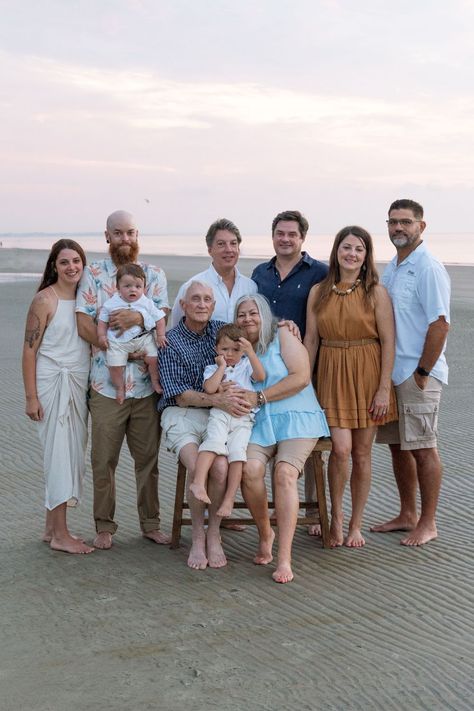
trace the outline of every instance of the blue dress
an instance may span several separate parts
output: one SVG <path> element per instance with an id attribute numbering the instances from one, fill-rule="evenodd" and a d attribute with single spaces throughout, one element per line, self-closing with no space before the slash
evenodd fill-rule
<path id="1" fill-rule="evenodd" d="M 308 439 L 329 436 L 330 434 L 324 413 L 317 400 L 311 383 L 295 395 L 276 401 L 268 403 L 261 407 L 255 417 L 255 422 L 249 442 L 266 447 L 284 440 L 295 439 Z M 280 342 L 278 332 L 265 354 L 259 356 L 267 375 L 265 381 L 260 385 L 261 389 L 265 389 L 277 383 L 289 374 L 280 352 Z"/>

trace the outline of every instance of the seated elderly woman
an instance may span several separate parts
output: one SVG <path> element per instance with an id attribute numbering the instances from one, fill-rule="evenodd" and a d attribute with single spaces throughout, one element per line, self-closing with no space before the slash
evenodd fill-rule
<path id="1" fill-rule="evenodd" d="M 274 478 L 275 508 L 278 530 L 278 556 L 276 569 L 272 577 L 277 583 L 287 583 L 294 579 L 291 564 L 291 550 L 297 520 L 299 504 L 297 482 L 306 461 L 319 437 L 330 435 L 324 414 L 317 401 L 310 379 L 309 357 L 305 347 L 287 328 L 278 328 L 267 301 L 261 294 L 240 297 L 236 305 L 236 322 L 244 331 L 247 339 L 251 342 L 265 369 L 267 375 L 257 396 L 258 411 L 247 451 L 247 462 L 243 470 L 242 492 L 247 505 L 257 525 L 259 534 L 259 548 L 254 560 L 255 564 L 264 565 L 272 561 L 272 548 L 275 535 L 270 525 L 265 478 L 266 463 L 275 456 Z"/>

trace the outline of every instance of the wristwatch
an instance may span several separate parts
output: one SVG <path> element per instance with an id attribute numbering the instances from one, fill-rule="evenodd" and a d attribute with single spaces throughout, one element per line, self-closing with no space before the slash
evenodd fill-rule
<path id="1" fill-rule="evenodd" d="M 263 391 L 256 391 L 257 401 L 257 405 L 258 407 L 262 407 L 266 403 L 266 399 L 263 393 Z"/>
<path id="2" fill-rule="evenodd" d="M 419 365 L 416 369 L 416 373 L 421 376 L 426 377 L 427 377 L 430 375 L 430 371 L 428 371 L 422 367 L 420 366 Z"/>

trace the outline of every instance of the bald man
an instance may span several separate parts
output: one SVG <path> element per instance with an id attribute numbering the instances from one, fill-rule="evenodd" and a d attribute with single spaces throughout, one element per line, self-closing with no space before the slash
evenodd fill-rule
<path id="1" fill-rule="evenodd" d="M 97 333 L 97 318 L 103 304 L 116 290 L 116 273 L 119 266 L 137 261 L 139 251 L 138 232 L 134 217 L 128 212 L 120 210 L 113 213 L 107 219 L 105 237 L 109 247 L 109 257 L 86 266 L 77 294 L 76 310 L 79 335 L 92 345 L 89 405 L 92 423 L 92 449 L 91 456 L 94 491 L 94 516 L 97 533 L 93 545 L 101 549 L 110 549 L 117 526 L 115 519 L 115 471 L 125 436 L 134 462 L 137 492 L 137 506 L 141 530 L 144 537 L 159 544 L 168 544 L 171 538 L 160 530 L 158 487 L 158 453 L 161 431 L 156 407 L 157 399 L 147 371 L 139 355 L 132 354 L 125 371 L 126 394 L 123 404 L 118 403 L 105 358 L 105 352 L 99 349 Z M 145 293 L 158 308 L 169 311 L 166 277 L 162 269 L 146 264 L 140 263 L 146 277 Z M 145 322 L 139 311 L 123 310 L 112 314 L 109 326 L 120 333 L 135 325 L 143 326 L 145 330 L 151 330 L 155 324 Z"/>

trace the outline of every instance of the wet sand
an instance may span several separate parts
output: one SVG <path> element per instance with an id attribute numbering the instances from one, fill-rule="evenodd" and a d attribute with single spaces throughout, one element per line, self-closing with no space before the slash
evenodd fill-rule
<path id="1" fill-rule="evenodd" d="M 474 647 L 473 460 L 472 354 L 474 347 L 473 267 L 449 267 L 453 282 L 452 329 L 449 338 L 450 385 L 444 391 L 440 427 L 440 449 L 444 465 L 444 479 L 439 514 L 439 539 L 418 550 L 399 546 L 400 533 L 372 535 L 367 527 L 395 513 L 397 499 L 386 448 L 374 448 L 374 479 L 366 516 L 367 546 L 361 550 L 323 550 L 320 543 L 298 528 L 293 545 L 295 582 L 280 587 L 271 581 L 273 566 L 257 567 L 251 563 L 257 540 L 254 527 L 242 533 L 222 532 L 229 565 L 223 570 L 190 571 L 185 565 L 191 529 L 183 528 L 182 547 L 175 552 L 142 539 L 138 532 L 132 464 L 125 447 L 117 472 L 117 519 L 119 526 L 112 550 L 82 557 L 53 552 L 41 541 L 43 488 L 40 453 L 34 427 L 25 416 L 20 364 L 24 318 L 34 290 L 34 282 L 0 284 L 1 314 L 0 364 L 2 383 L 0 447 L 1 507 L 0 610 L 1 614 L 0 681 L 2 711 L 82 711 L 99 708 L 112 711 L 204 709 L 265 711 L 308 710 L 472 710 L 474 694 Z M 170 530 L 174 492 L 175 465 L 169 456 L 162 451 L 160 488 L 163 528 Z M 152 258 L 166 268 L 173 295 L 180 281 L 207 265 L 207 259 Z M 90 540 L 94 537 L 91 510 L 91 474 L 88 466 L 83 504 L 68 514 L 72 528 Z M 45 256 L 27 252 L 27 271 L 41 271 Z M 0 272 L 9 271 L 7 254 L 16 250 L 0 250 Z M 251 260 L 242 262 L 243 272 L 251 272 Z"/>

